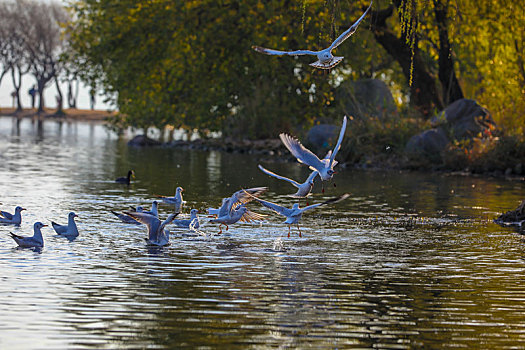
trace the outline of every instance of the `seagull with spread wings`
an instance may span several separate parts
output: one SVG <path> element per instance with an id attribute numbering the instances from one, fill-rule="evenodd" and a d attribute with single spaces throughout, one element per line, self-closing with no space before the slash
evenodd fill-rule
<path id="1" fill-rule="evenodd" d="M 306 55 L 312 55 L 317 57 L 318 61 L 311 63 L 310 65 L 316 68 L 325 69 L 331 69 L 343 60 L 344 57 L 333 56 L 332 51 L 338 47 L 342 43 L 356 31 L 361 21 L 363 20 L 370 10 L 372 6 L 372 0 L 370 5 L 361 17 L 349 28 L 335 39 L 329 47 L 319 51 L 304 50 L 288 51 L 282 51 L 256 46 L 251 46 L 257 52 L 269 55 L 276 55 L 280 56 L 287 55 L 291 56 Z"/>
<path id="2" fill-rule="evenodd" d="M 258 165 L 259 169 L 268 175 L 288 182 L 298 189 L 296 193 L 288 196 L 298 198 L 304 198 L 309 196 L 313 187 L 315 177 L 319 174 L 317 170 L 312 171 L 304 183 L 299 183 L 292 179 L 277 174 L 265 168 L 261 165 Z"/>
<path id="3" fill-rule="evenodd" d="M 307 165 L 313 170 L 316 170 L 319 174 L 321 180 L 325 181 L 330 180 L 335 172 L 333 169 L 338 162 L 334 159 L 341 147 L 341 145 L 345 132 L 347 123 L 347 119 L 346 115 L 343 119 L 343 123 L 339 135 L 337 143 L 330 155 L 321 160 L 312 152 L 306 148 L 295 138 L 289 135 L 282 133 L 279 135 L 281 140 L 288 150 L 296 157 L 298 161 Z"/>
<path id="4" fill-rule="evenodd" d="M 164 227 L 171 223 L 179 213 L 174 213 L 169 215 L 165 221 L 161 222 L 158 217 L 144 212 L 123 212 L 133 218 L 139 222 L 146 225 L 148 229 L 148 237 L 146 241 L 149 245 L 160 246 L 164 246 L 169 244 L 169 231 Z"/>
<path id="5" fill-rule="evenodd" d="M 287 208 L 274 203 L 257 198 L 253 198 L 264 206 L 268 208 L 281 215 L 286 217 L 285 224 L 287 224 L 289 228 L 288 237 L 290 237 L 291 230 L 291 226 L 295 224 L 299 231 L 299 237 L 302 237 L 301 231 L 299 227 L 299 222 L 304 212 L 308 210 L 316 208 L 323 205 L 329 204 L 333 204 L 341 201 L 349 197 L 349 194 L 343 194 L 343 195 L 328 200 L 324 202 L 315 204 L 300 208 L 298 203 L 295 203 L 291 208 Z"/>

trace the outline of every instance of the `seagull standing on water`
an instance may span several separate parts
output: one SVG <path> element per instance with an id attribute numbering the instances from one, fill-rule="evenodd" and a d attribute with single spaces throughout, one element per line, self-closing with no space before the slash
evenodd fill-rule
<path id="1" fill-rule="evenodd" d="M 315 177 L 319 174 L 317 170 L 312 171 L 312 172 L 306 180 L 305 182 L 300 184 L 296 181 L 291 179 L 274 173 L 266 169 L 262 165 L 258 165 L 259 169 L 268 175 L 276 178 L 282 180 L 286 181 L 290 183 L 299 190 L 294 194 L 289 195 L 290 197 L 299 198 L 304 198 L 309 196 L 313 187 Z"/>
<path id="2" fill-rule="evenodd" d="M 26 237 L 17 235 L 10 232 L 11 236 L 20 247 L 27 248 L 41 248 L 44 246 L 44 242 L 43 237 L 41 232 L 41 228 L 48 226 L 37 221 L 34 225 L 34 235 L 31 237 Z"/>
<path id="3" fill-rule="evenodd" d="M 15 209 L 15 213 L 13 214 L 10 213 L 5 211 L 0 211 L 0 224 L 9 224 L 20 225 L 22 220 L 21 213 L 21 211 L 26 210 L 26 209 L 19 206 L 18 205 Z"/>
<path id="4" fill-rule="evenodd" d="M 53 221 L 51 221 L 52 225 L 53 228 L 58 235 L 64 236 L 72 238 L 73 237 L 77 237 L 79 234 L 78 229 L 75 222 L 75 218 L 79 216 L 74 213 L 75 212 L 70 212 L 68 215 L 68 224 L 66 225 L 62 225 L 58 224 Z"/>
<path id="5" fill-rule="evenodd" d="M 120 177 L 115 180 L 116 183 L 125 184 L 129 185 L 131 182 L 131 178 L 134 177 L 134 172 L 133 170 L 129 170 L 127 176 L 125 177 Z"/>
<path id="6" fill-rule="evenodd" d="M 361 21 L 363 20 L 370 10 L 372 6 L 372 0 L 370 5 L 361 17 L 349 28 L 338 37 L 332 43 L 328 48 L 318 51 L 305 50 L 285 51 L 275 50 L 257 46 L 251 46 L 257 52 L 269 55 L 276 55 L 280 56 L 285 55 L 295 56 L 300 55 L 312 55 L 317 57 L 318 61 L 310 64 L 312 67 L 323 69 L 331 69 L 343 60 L 344 57 L 333 56 L 332 51 L 336 48 L 355 32 Z"/>
<path id="7" fill-rule="evenodd" d="M 157 195 L 158 198 L 161 198 L 164 203 L 170 204 L 175 206 L 175 212 L 182 212 L 182 206 L 184 203 L 182 195 L 182 192 L 185 190 L 181 187 L 177 187 L 176 190 L 175 195 L 172 197 Z"/>
<path id="8" fill-rule="evenodd" d="M 198 214 L 198 210 L 193 208 L 190 212 L 190 219 L 174 220 L 173 219 L 173 224 L 179 227 L 197 229 L 200 227 L 199 219 Z"/>
<path id="9" fill-rule="evenodd" d="M 135 212 L 123 212 L 130 216 L 139 222 L 146 225 L 148 229 L 148 237 L 146 241 L 149 245 L 160 246 L 164 246 L 169 244 L 169 231 L 164 227 L 169 224 L 174 220 L 178 213 L 174 213 L 169 215 L 165 221 L 161 222 L 158 217 L 142 212 L 143 213 Z"/>
<path id="10" fill-rule="evenodd" d="M 264 206 L 272 210 L 278 214 L 282 215 L 286 217 L 285 224 L 287 224 L 289 228 L 288 237 L 290 237 L 291 229 L 291 225 L 296 225 L 299 231 L 299 237 L 302 237 L 301 231 L 299 227 L 299 222 L 301 218 L 303 213 L 308 210 L 316 208 L 322 205 L 336 203 L 345 199 L 349 197 L 349 194 L 344 194 L 340 196 L 330 199 L 324 202 L 315 204 L 300 208 L 298 203 L 295 203 L 291 208 L 287 208 L 274 203 L 257 198 L 253 198 Z"/>
<path id="11" fill-rule="evenodd" d="M 322 181 L 330 180 L 335 172 L 333 169 L 338 162 L 334 159 L 339 150 L 345 133 L 347 122 L 347 117 L 344 116 L 342 125 L 337 143 L 329 158 L 327 157 L 321 160 L 316 155 L 306 148 L 295 138 L 289 135 L 282 133 L 279 135 L 281 140 L 288 150 L 296 157 L 298 161 L 307 165 L 313 170 L 317 170 Z"/>

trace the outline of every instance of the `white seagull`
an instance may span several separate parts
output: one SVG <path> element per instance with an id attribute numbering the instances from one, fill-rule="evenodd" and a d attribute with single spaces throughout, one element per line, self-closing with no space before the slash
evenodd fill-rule
<path id="1" fill-rule="evenodd" d="M 317 170 L 322 181 L 330 180 L 335 172 L 333 169 L 338 162 L 334 159 L 339 150 L 344 137 L 347 123 L 347 117 L 344 116 L 342 125 L 337 143 L 330 155 L 321 160 L 316 155 L 306 148 L 295 138 L 289 135 L 282 133 L 279 135 L 281 140 L 288 150 L 296 157 L 298 161 L 307 165 L 313 170 Z"/>
<path id="2" fill-rule="evenodd" d="M 268 175 L 276 178 L 282 180 L 286 181 L 290 183 L 299 190 L 294 194 L 289 195 L 290 197 L 297 198 L 304 198 L 309 196 L 314 184 L 315 177 L 319 174 L 317 170 L 312 171 L 312 172 L 308 177 L 304 183 L 299 183 L 296 181 L 291 179 L 274 173 L 266 169 L 262 165 L 258 165 L 259 169 Z"/>
<path id="3" fill-rule="evenodd" d="M 11 236 L 20 247 L 27 248 L 41 248 L 44 246 L 44 242 L 43 237 L 41 232 L 41 228 L 48 226 L 37 221 L 34 225 L 34 235 L 31 237 L 26 237 L 17 235 L 10 232 Z"/>
<path id="4" fill-rule="evenodd" d="M 324 202 L 315 204 L 300 208 L 298 203 L 293 204 L 292 208 L 287 208 L 274 203 L 257 198 L 253 198 L 264 206 L 272 210 L 277 213 L 286 217 L 285 224 L 287 224 L 289 228 L 288 237 L 290 237 L 291 225 L 296 225 L 299 231 L 299 237 L 303 237 L 302 236 L 299 226 L 299 222 L 301 218 L 303 213 L 308 210 L 316 208 L 322 205 L 336 203 L 345 199 L 349 197 L 349 194 L 343 194 L 343 195 L 328 200 Z"/>
<path id="5" fill-rule="evenodd" d="M 0 211 L 0 224 L 9 224 L 20 225 L 22 220 L 21 213 L 21 211 L 26 210 L 26 209 L 19 206 L 18 205 L 15 209 L 15 213 L 13 214 L 10 213 L 5 211 Z"/>
<path id="6" fill-rule="evenodd" d="M 161 198 L 164 203 L 170 204 L 175 206 L 175 211 L 177 212 L 181 212 L 182 210 L 182 206 L 184 203 L 182 195 L 182 192 L 185 190 L 181 187 L 177 187 L 176 190 L 175 195 L 172 197 L 157 195 L 158 198 Z"/>
<path id="7" fill-rule="evenodd" d="M 235 208 L 230 212 L 226 212 L 224 211 L 220 212 L 217 218 L 210 220 L 210 222 L 219 223 L 219 230 L 218 234 L 222 234 L 222 225 L 226 225 L 226 230 L 228 230 L 230 225 L 242 220 L 243 218 L 249 210 L 246 208 L 245 204 L 241 204 Z M 250 222 L 250 220 L 244 219 L 244 221 Z"/>
<path id="8" fill-rule="evenodd" d="M 156 216 L 142 212 L 143 213 L 135 212 L 123 212 L 130 216 L 139 222 L 146 225 L 148 229 L 148 237 L 146 241 L 149 245 L 160 246 L 164 246 L 169 244 L 169 231 L 164 227 L 169 224 L 174 220 L 178 213 L 170 214 L 166 220 L 162 222 Z"/>
<path id="9" fill-rule="evenodd" d="M 361 17 L 348 29 L 336 38 L 328 48 L 318 51 L 303 50 L 289 51 L 284 51 L 269 49 L 257 46 L 251 46 L 255 51 L 269 55 L 276 55 L 280 56 L 285 55 L 295 56 L 300 55 L 312 55 L 317 57 L 318 61 L 310 64 L 312 67 L 323 69 L 331 69 L 343 60 L 344 57 L 333 56 L 332 51 L 336 48 L 355 32 L 360 23 L 368 13 L 372 6 L 372 0 L 370 5 Z"/>
<path id="10" fill-rule="evenodd" d="M 70 237 L 77 237 L 79 234 L 78 229 L 75 222 L 74 218 L 79 216 L 74 213 L 75 212 L 70 212 L 68 215 L 68 224 L 66 225 L 62 225 L 58 224 L 55 222 L 51 221 L 52 226 L 55 231 L 58 235 Z"/>
<path id="11" fill-rule="evenodd" d="M 198 210 L 193 208 L 190 212 L 190 219 L 173 220 L 173 224 L 177 226 L 178 227 L 188 228 L 196 230 L 200 227 L 199 219 L 198 214 Z"/>
<path id="12" fill-rule="evenodd" d="M 253 200 L 253 197 L 258 197 L 268 189 L 267 187 L 256 187 L 244 190 L 240 190 L 234 193 L 231 197 L 227 198 L 223 198 L 221 207 L 218 209 L 212 208 L 208 208 L 208 214 L 213 215 L 224 218 L 232 214 L 235 208 L 237 208 L 241 204 L 245 204 Z M 264 220 L 264 215 L 258 214 L 247 209 L 241 217 L 241 221 L 248 222 L 260 220 Z"/>

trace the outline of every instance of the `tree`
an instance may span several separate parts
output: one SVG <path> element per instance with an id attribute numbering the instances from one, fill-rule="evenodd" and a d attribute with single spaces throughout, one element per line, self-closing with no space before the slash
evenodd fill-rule
<path id="1" fill-rule="evenodd" d="M 38 113 L 43 112 L 45 103 L 43 93 L 49 82 L 56 81 L 61 69 L 60 55 L 64 45 L 63 39 L 61 35 L 61 23 L 65 23 L 68 19 L 64 7 L 56 3 L 44 3 L 22 0 L 16 0 L 17 10 L 20 15 L 20 25 L 25 41 L 25 49 L 28 55 L 28 59 L 30 63 L 30 71 L 37 83 L 39 102 Z M 60 97 L 62 94 L 60 88 L 57 84 Z"/>

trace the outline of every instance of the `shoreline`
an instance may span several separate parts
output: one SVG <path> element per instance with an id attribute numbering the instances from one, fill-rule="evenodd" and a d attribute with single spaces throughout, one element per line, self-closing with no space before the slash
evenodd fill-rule
<path id="1" fill-rule="evenodd" d="M 198 139 L 192 141 L 180 140 L 159 141 L 147 138 L 144 143 L 133 143 L 134 137 L 144 137 L 139 135 L 129 138 L 128 143 L 129 147 L 161 147 L 187 150 L 214 151 L 235 154 L 243 154 L 258 155 L 263 161 L 292 162 L 297 161 L 288 151 L 279 139 L 247 140 L 236 140 L 230 137 L 222 138 Z M 492 171 L 480 172 L 474 172 L 467 168 L 462 170 L 447 169 L 438 164 L 423 166 L 418 166 L 401 155 L 391 155 L 385 160 L 383 155 L 371 155 L 366 163 L 353 163 L 343 162 L 338 165 L 343 168 L 377 171 L 413 171 L 442 174 L 449 176 L 462 176 L 504 178 L 510 181 L 525 181 L 525 174 L 508 174 L 505 168 Z M 37 114 L 36 109 L 25 109 L 21 112 L 15 114 L 15 108 L 0 108 L 0 116 L 5 117 L 57 121 L 93 122 L 103 124 L 117 112 L 96 110 L 64 109 L 65 115 L 56 115 L 56 110 L 47 108 L 43 114 Z"/>

